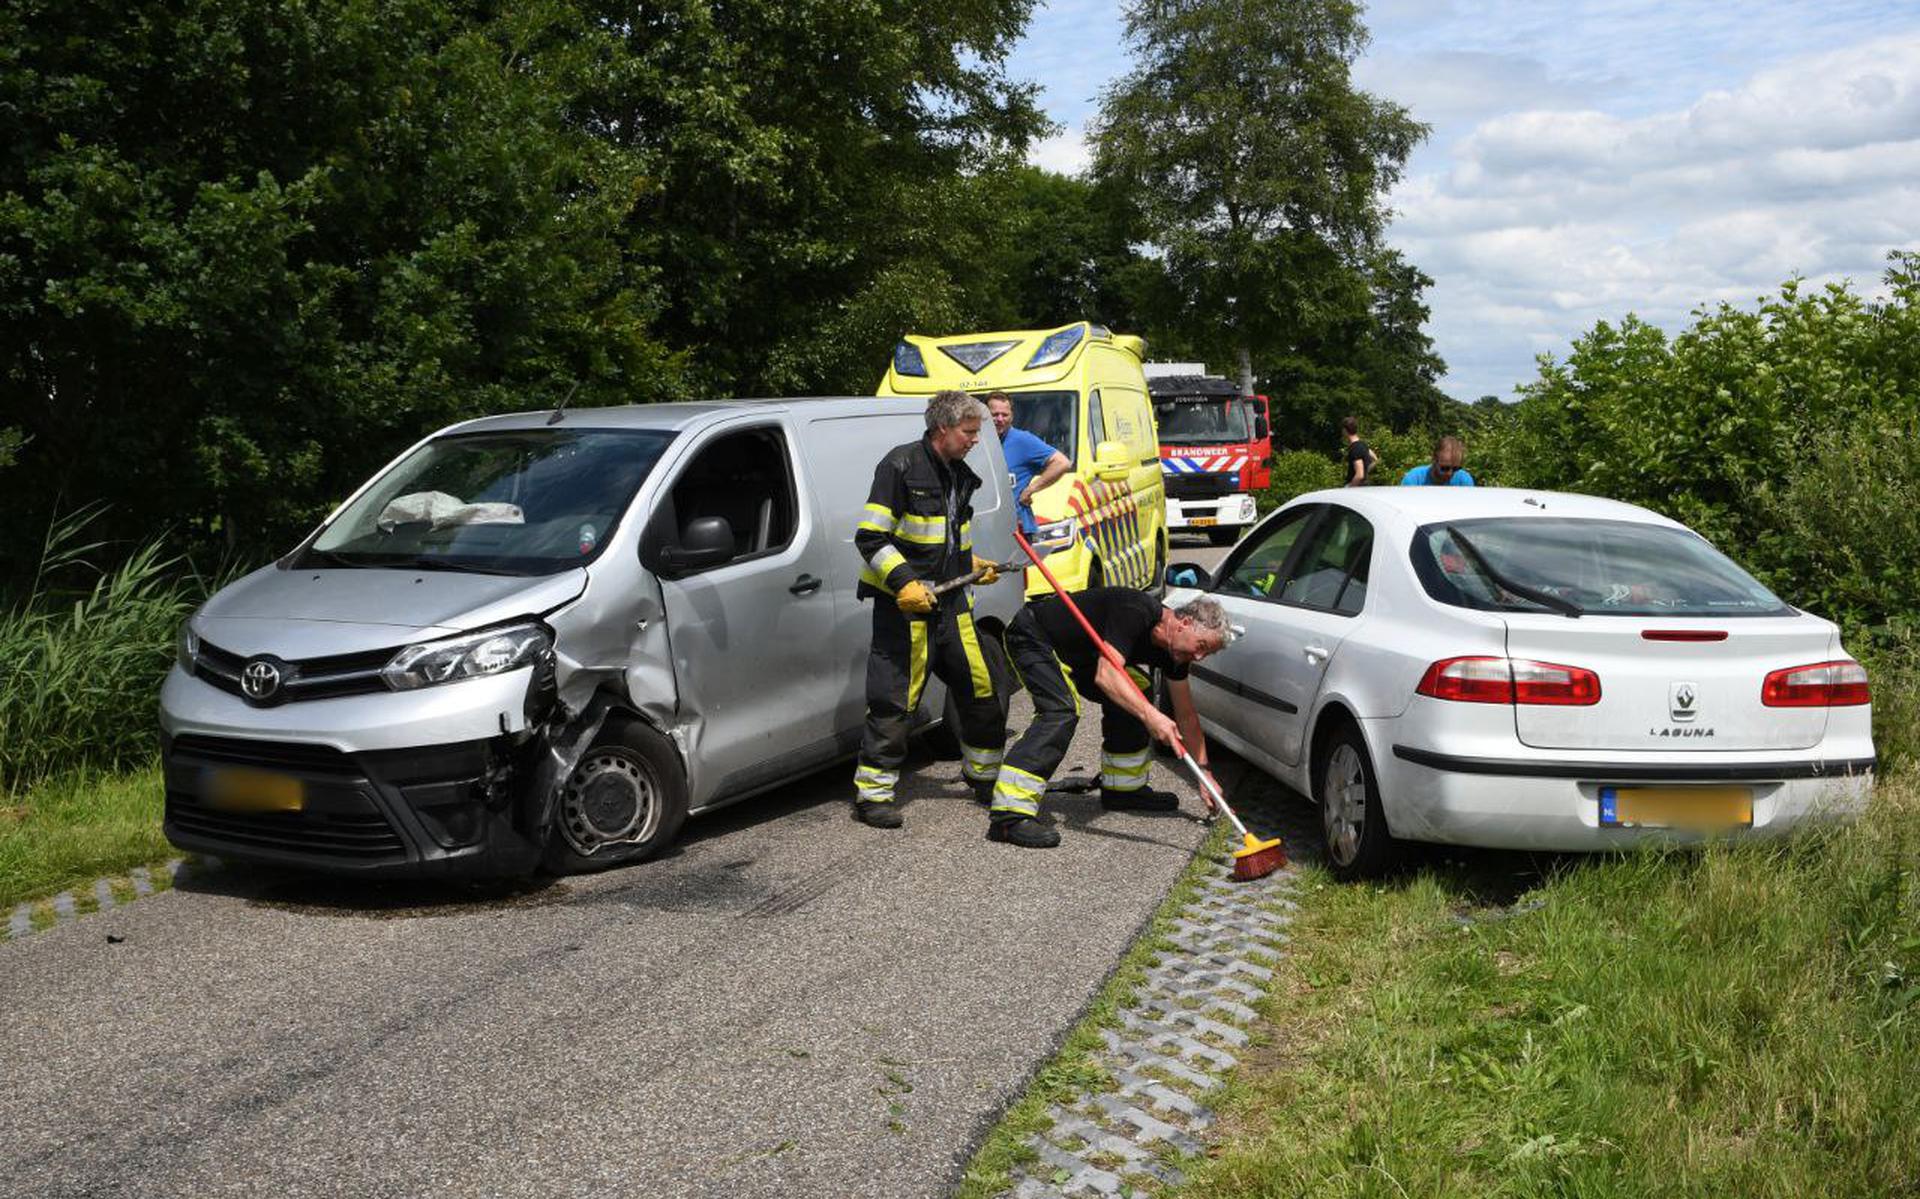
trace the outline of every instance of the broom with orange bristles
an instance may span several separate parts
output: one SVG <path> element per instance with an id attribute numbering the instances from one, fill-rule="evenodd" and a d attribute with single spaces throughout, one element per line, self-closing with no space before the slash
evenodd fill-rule
<path id="1" fill-rule="evenodd" d="M 1265 877 L 1287 864 L 1287 857 L 1280 839 L 1263 840 L 1255 837 L 1228 804 L 1225 797 L 1209 774 L 1191 755 L 1176 732 L 1171 747 L 1192 773 L 1209 808 L 1223 812 L 1242 837 L 1242 847 L 1234 852 L 1231 877 L 1238 881 L 1249 881 Z M 1100 635 L 1025 538 L 1016 527 L 1013 534 L 1015 541 L 1036 567 L 1106 661 L 1130 679 L 1125 661 Z"/>

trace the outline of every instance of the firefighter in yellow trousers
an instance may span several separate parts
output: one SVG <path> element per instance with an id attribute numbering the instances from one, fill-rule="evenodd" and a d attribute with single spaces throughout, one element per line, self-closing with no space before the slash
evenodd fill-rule
<path id="1" fill-rule="evenodd" d="M 930 671 L 944 681 L 958 704 L 964 776 L 973 784 L 990 783 L 998 773 L 1005 742 L 1005 721 L 973 618 L 971 588 L 960 587 L 935 597 L 931 584 L 981 569 L 983 585 L 998 579 L 990 564 L 973 556 L 971 536 L 971 500 L 981 481 L 963 460 L 978 442 L 985 410 L 966 392 L 942 390 L 928 399 L 925 436 L 889 451 L 878 465 L 855 543 L 864 563 L 857 594 L 874 600 L 873 629 L 866 684 L 867 718 L 856 775 L 855 814 L 875 828 L 899 828 L 903 822 L 894 797 L 912 719 Z"/>

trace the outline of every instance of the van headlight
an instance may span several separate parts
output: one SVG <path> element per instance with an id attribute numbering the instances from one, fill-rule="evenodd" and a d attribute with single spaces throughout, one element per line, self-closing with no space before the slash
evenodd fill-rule
<path id="1" fill-rule="evenodd" d="M 176 639 L 176 662 L 186 672 L 191 675 L 196 668 L 200 645 L 200 637 L 193 631 L 190 620 L 182 623 Z"/>
<path id="2" fill-rule="evenodd" d="M 399 651 L 381 672 L 381 678 L 392 690 L 407 690 L 465 679 L 499 674 L 531 664 L 551 649 L 551 641 L 545 630 L 536 624 L 523 624 L 409 646 Z"/>

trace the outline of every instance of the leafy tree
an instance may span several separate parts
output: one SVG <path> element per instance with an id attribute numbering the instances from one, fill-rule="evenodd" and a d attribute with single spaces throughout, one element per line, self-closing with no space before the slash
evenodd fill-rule
<path id="1" fill-rule="evenodd" d="M 0 7 L 0 126 L 11 151 L 0 163 L 0 349 L 6 413 L 33 438 L 15 473 L 37 511 L 12 525 L 39 528 L 50 505 L 106 498 L 124 518 L 151 528 L 170 519 L 256 553 L 311 520 L 375 463 L 423 430 L 473 412 L 551 403 L 578 379 L 589 401 L 658 392 L 676 365 L 648 326 L 658 307 L 650 274 L 617 251 L 638 164 L 570 123 L 563 97 L 605 62 L 605 40 L 564 7 L 538 5 L 482 25 L 437 0 L 289 5 L 271 0 L 190 0 L 172 5 L 10 0 Z"/>
<path id="2" fill-rule="evenodd" d="M 654 330 L 689 357 L 691 390 L 711 394 L 871 389 L 884 368 L 888 349 L 905 327 L 935 331 L 972 322 L 993 306 L 993 282 L 978 270 L 997 248 L 1011 217 L 996 205 L 996 178 L 1019 160 L 1029 139 L 1044 128 L 1029 85 L 1013 85 L 1004 74 L 1004 55 L 1028 18 L 1032 0 L 960 0 L 948 5 L 908 7 L 868 0 L 663 0 L 640 7 L 603 1 L 594 8 L 596 22 L 623 40 L 618 66 L 582 104 L 589 126 L 621 147 L 643 151 L 656 169 L 634 183 L 638 199 L 628 221 L 637 257 L 661 270 L 665 303 Z"/>
<path id="3" fill-rule="evenodd" d="M 1178 323 L 1189 338 L 1237 365 L 1243 386 L 1252 389 L 1255 354 L 1284 363 L 1326 335 L 1331 326 L 1363 315 L 1370 299 L 1364 272 L 1386 218 L 1381 198 L 1426 130 L 1401 107 L 1353 87 L 1348 69 L 1368 40 L 1354 0 L 1136 0 L 1127 10 L 1127 37 L 1137 65 L 1105 94 L 1095 138 L 1095 175 L 1135 191 L 1179 302 Z"/>

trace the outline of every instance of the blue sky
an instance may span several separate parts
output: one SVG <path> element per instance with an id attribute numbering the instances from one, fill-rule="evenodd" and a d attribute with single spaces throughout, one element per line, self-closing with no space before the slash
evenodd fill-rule
<path id="1" fill-rule="evenodd" d="M 1378 0 L 1366 12 L 1373 45 L 1353 69 L 1358 85 L 1401 103 L 1434 128 L 1388 201 L 1396 214 L 1388 238 L 1434 279 L 1429 330 L 1450 370 L 1442 385 L 1459 399 L 1501 395 L 1536 375 L 1536 354 L 1564 355 L 1573 336 L 1630 311 L 1673 331 L 1703 302 L 1752 303 L 1794 273 L 1818 283 L 1845 278 L 1872 295 L 1890 248 L 1920 248 L 1920 3 L 1848 0 Z M 1013 75 L 1043 83 L 1042 103 L 1063 131 L 1034 148 L 1033 161 L 1060 171 L 1086 164 L 1083 135 L 1103 89 L 1128 68 L 1119 2 L 1043 0 L 1010 63 Z"/>

